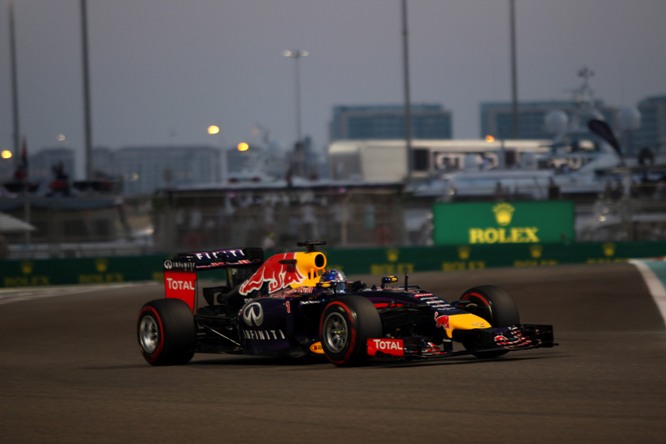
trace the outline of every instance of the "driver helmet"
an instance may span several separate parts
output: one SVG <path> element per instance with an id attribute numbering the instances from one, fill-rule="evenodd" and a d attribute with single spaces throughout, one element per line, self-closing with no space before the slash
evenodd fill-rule
<path id="1" fill-rule="evenodd" d="M 333 269 L 325 271 L 320 278 L 320 282 L 327 282 L 331 283 L 336 292 L 339 293 L 344 292 L 346 288 L 346 284 L 347 280 L 346 277 L 342 271 Z"/>

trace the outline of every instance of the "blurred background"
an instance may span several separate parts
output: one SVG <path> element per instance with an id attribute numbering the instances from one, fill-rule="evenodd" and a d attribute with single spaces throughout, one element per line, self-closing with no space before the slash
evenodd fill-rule
<path id="1" fill-rule="evenodd" d="M 558 0 L 364 0 L 360 1 L 256 0 L 115 0 L 9 0 L 0 5 L 0 22 L 5 32 L 0 48 L 0 211 L 2 215 L 0 257 L 13 259 L 148 254 L 243 245 L 283 248 L 306 238 L 321 238 L 338 247 L 459 245 L 471 240 L 444 241 L 436 232 L 447 230 L 457 214 L 455 205 L 467 203 L 570 201 L 572 231 L 567 242 L 666 241 L 666 60 L 663 56 L 666 32 L 661 22 L 666 10 L 663 0 Z M 607 132 L 589 127 L 591 119 L 606 122 Z"/>

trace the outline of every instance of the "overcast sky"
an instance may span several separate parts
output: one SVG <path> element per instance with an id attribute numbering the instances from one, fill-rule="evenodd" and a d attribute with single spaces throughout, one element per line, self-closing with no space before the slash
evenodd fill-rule
<path id="1" fill-rule="evenodd" d="M 310 135 L 319 150 L 326 146 L 333 105 L 376 104 L 403 104 L 401 0 L 87 0 L 94 146 L 117 148 L 130 145 L 185 144 L 235 145 L 240 140 L 253 141 L 254 127 L 266 128 L 271 139 L 287 147 L 296 137 L 294 60 L 282 57 L 283 49 L 307 49 L 311 55 L 300 60 L 303 134 Z M 576 72 L 584 65 L 596 72 L 591 82 L 598 98 L 611 106 L 633 106 L 647 96 L 666 95 L 666 0 L 516 0 L 519 100 L 569 100 L 571 90 L 581 84 Z M 439 103 L 453 112 L 454 138 L 479 138 L 479 104 L 484 101 L 510 101 L 509 0 L 408 0 L 411 87 L 412 103 Z M 66 144 L 84 154 L 80 0 L 14 0 L 18 66 L 20 124 L 31 154 L 46 146 L 59 146 L 58 134 L 66 135 Z M 8 0 L 4 0 L 0 10 L 0 147 L 12 147 L 12 127 Z M 209 124 L 220 124 L 223 139 L 206 134 Z"/>

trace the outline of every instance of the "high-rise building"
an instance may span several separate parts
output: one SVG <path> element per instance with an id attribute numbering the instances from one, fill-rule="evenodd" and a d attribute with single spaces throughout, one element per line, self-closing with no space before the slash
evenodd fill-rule
<path id="1" fill-rule="evenodd" d="M 649 148 L 656 153 L 666 151 L 666 95 L 646 98 L 638 103 L 638 110 L 640 114 L 640 126 L 629 134 L 632 139 L 635 149 Z"/>
<path id="2" fill-rule="evenodd" d="M 76 176 L 74 149 L 66 147 L 54 147 L 52 148 L 46 148 L 42 149 L 36 153 L 29 156 L 29 180 L 33 182 L 48 183 L 55 178 L 55 170 L 59 169 L 61 173 L 67 175 L 71 180 Z"/>
<path id="3" fill-rule="evenodd" d="M 157 189 L 175 185 L 199 183 L 210 183 L 219 182 L 221 177 L 220 158 L 221 154 L 220 149 L 208 146 L 143 146 L 141 147 L 125 147 L 118 150 L 114 153 L 115 174 L 121 175 L 123 179 L 123 190 L 125 194 L 132 195 L 153 193 Z"/>
<path id="4" fill-rule="evenodd" d="M 573 116 L 580 113 L 580 107 L 573 101 L 533 101 L 531 102 L 520 102 L 518 109 L 518 131 L 517 138 L 524 139 L 549 139 L 555 136 L 546 123 L 547 117 L 554 112 L 561 111 L 567 116 L 569 125 L 573 122 Z M 511 102 L 485 102 L 480 104 L 480 137 L 491 135 L 498 139 L 509 139 L 514 138 L 513 131 L 513 110 Z M 599 113 L 598 117 L 602 117 L 613 126 L 617 122 L 619 109 L 605 105 L 600 101 L 596 101 L 586 117 L 591 118 L 595 113 Z M 579 122 L 582 135 L 589 134 L 583 122 Z"/>
<path id="5" fill-rule="evenodd" d="M 405 138 L 405 116 L 404 105 L 346 105 L 333 107 L 333 119 L 330 125 L 330 140 L 371 139 L 398 139 Z M 452 113 L 438 104 L 415 104 L 410 107 L 412 125 L 411 130 L 411 136 L 416 139 L 452 139 Z"/>

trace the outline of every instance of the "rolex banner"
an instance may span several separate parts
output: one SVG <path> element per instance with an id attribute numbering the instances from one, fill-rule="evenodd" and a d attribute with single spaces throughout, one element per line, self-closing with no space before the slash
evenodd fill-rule
<path id="1" fill-rule="evenodd" d="M 434 232 L 434 245 L 515 244 L 542 243 L 559 243 L 575 241 L 574 203 L 570 201 L 537 201 L 533 202 L 489 202 L 467 203 L 438 203 L 433 206 Z"/>

